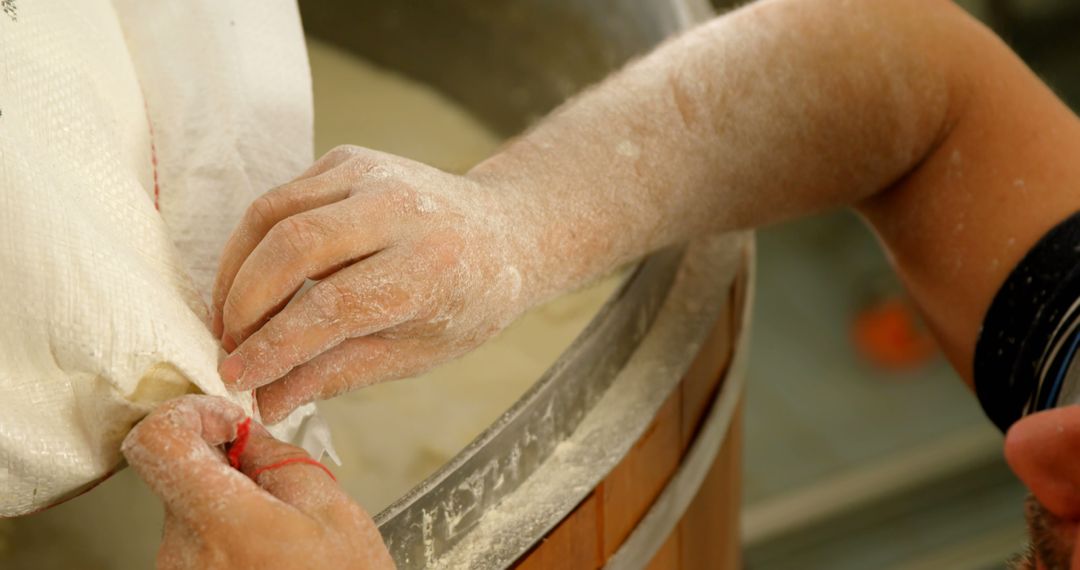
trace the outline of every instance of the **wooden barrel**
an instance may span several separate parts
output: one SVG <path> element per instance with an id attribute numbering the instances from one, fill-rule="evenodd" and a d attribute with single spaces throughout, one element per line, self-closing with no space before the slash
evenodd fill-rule
<path id="1" fill-rule="evenodd" d="M 574 359 L 583 355 L 602 360 L 617 349 L 599 342 L 568 355 L 509 411 L 447 466 L 375 519 L 400 568 L 503 568 L 508 566 L 574 568 L 643 568 L 654 558 L 658 567 L 737 567 L 739 440 L 738 408 L 741 400 L 750 286 L 752 241 L 748 235 L 718 237 L 692 244 L 676 257 L 676 273 L 641 337 L 636 337 L 628 358 L 618 361 L 614 376 L 588 404 L 589 392 L 580 386 L 603 380 L 604 365 L 576 367 Z M 665 270 L 662 259 L 648 262 L 597 318 L 600 326 L 591 331 L 618 331 L 620 302 L 639 309 L 650 306 L 650 270 Z M 557 426 L 576 417 L 569 430 L 558 431 Z"/>
<path id="2" fill-rule="evenodd" d="M 736 283 L 731 302 L 725 306 L 712 331 L 688 370 L 648 427 L 632 448 L 596 489 L 533 548 L 513 564 L 515 568 L 530 570 L 556 568 L 602 568 L 622 546 L 672 480 L 713 407 L 723 395 L 739 402 L 716 454 L 701 485 L 694 491 L 691 502 L 658 550 L 648 559 L 638 560 L 645 569 L 686 569 L 735 570 L 741 567 L 738 525 L 740 511 L 742 426 L 741 419 L 741 392 L 722 394 L 742 327 L 741 316 L 735 309 L 745 306 L 745 273 Z"/>

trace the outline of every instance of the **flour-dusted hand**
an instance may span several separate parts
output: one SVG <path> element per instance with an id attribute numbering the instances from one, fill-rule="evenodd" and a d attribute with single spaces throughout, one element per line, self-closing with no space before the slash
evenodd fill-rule
<path id="1" fill-rule="evenodd" d="M 480 183 L 405 159 L 357 147 L 339 147 L 322 158 L 297 180 L 269 192 L 252 205 L 226 245 L 214 291 L 215 331 L 231 354 L 219 368 L 227 385 L 239 391 L 257 388 L 260 410 L 265 421 L 276 422 L 299 405 L 377 382 L 415 374 L 476 347 L 510 322 L 526 308 L 517 261 L 528 235 L 516 225 L 504 199 Z M 317 280 L 311 288 L 296 295 L 306 280 Z"/>
<path id="2" fill-rule="evenodd" d="M 158 568 L 173 569 L 259 568 L 263 569 L 394 568 L 377 529 L 368 514 L 347 496 L 334 479 L 300 449 L 276 440 L 259 424 L 252 424 L 249 438 L 239 458 L 242 472 L 230 467 L 220 446 L 233 441 L 245 412 L 224 399 L 206 396 L 186 396 L 163 405 L 134 428 L 125 441 L 122 449 L 130 465 L 165 504 L 166 514 L 165 527 L 157 561 Z"/>
<path id="3" fill-rule="evenodd" d="M 576 97 L 461 178 L 405 160 L 354 148 L 332 152 L 300 180 L 274 191 L 255 205 L 228 247 L 217 286 L 218 328 L 241 347 L 220 368 L 235 389 L 261 386 L 260 402 L 271 421 L 301 402 L 384 379 L 405 376 L 473 348 L 527 306 L 588 281 L 654 250 L 711 234 L 751 228 L 854 204 L 877 231 L 943 352 L 968 382 L 973 382 L 973 350 L 988 306 L 1012 267 L 1066 213 L 1080 210 L 1080 162 L 1080 121 L 997 37 L 953 3 L 934 0 L 849 1 L 839 17 L 836 0 L 756 1 L 683 34 Z M 308 277 L 326 277 L 279 312 Z"/>

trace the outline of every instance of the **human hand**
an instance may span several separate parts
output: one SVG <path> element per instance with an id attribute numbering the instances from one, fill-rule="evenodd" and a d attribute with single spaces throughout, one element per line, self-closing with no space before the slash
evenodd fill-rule
<path id="1" fill-rule="evenodd" d="M 303 450 L 274 439 L 264 428 L 252 422 L 248 441 L 239 457 L 242 472 L 230 467 L 220 447 L 236 439 L 238 423 L 246 417 L 242 409 L 221 398 L 191 395 L 165 403 L 136 426 L 125 439 L 122 449 L 127 461 L 165 505 L 166 515 L 164 531 L 156 566 L 166 569 L 257 568 L 263 569 L 394 568 L 371 517 L 349 498 L 328 473 L 316 466 Z"/>
<path id="2" fill-rule="evenodd" d="M 395 156 L 357 147 L 340 147 L 328 153 L 299 178 L 262 196 L 251 206 L 224 249 L 214 292 L 214 331 L 231 354 L 219 367 L 226 385 L 235 390 L 256 389 L 262 419 L 273 424 L 304 403 L 333 396 L 369 384 L 412 375 L 473 349 L 502 329 L 528 306 L 518 265 L 530 243 L 524 226 L 497 192 L 476 181 Z M 319 280 L 311 288 L 292 299 L 307 279 Z"/>
<path id="3" fill-rule="evenodd" d="M 1080 553 L 1075 548 L 1080 532 L 1080 406 L 1070 406 L 1037 413 L 1023 418 L 1014 424 L 1007 434 L 1005 444 L 1005 456 L 1012 469 L 1031 491 L 1027 504 L 1027 515 L 1030 538 L 1030 549 L 1015 567 L 1019 570 L 1043 570 L 1080 569 Z"/>

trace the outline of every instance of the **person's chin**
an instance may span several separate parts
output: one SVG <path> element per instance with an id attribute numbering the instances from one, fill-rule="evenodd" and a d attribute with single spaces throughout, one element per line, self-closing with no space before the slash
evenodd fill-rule
<path id="1" fill-rule="evenodd" d="M 1062 520 L 1041 505 L 1033 496 L 1029 495 L 1025 504 L 1025 510 L 1029 534 L 1029 546 L 1027 551 L 1017 557 L 1009 566 L 1014 570 L 1069 570 L 1078 526 L 1076 522 Z"/>

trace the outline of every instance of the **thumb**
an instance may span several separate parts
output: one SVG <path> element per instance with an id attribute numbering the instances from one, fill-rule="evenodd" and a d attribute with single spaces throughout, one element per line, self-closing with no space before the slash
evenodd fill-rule
<path id="1" fill-rule="evenodd" d="M 224 399 L 199 395 L 189 395 L 163 404 L 132 429 L 122 444 L 122 451 L 128 462 L 153 492 L 162 499 L 169 511 L 179 516 L 197 519 L 224 509 L 244 509 L 257 502 L 262 491 L 227 465 L 217 448 L 235 437 L 236 422 L 245 416 L 243 410 Z"/>
<path id="2" fill-rule="evenodd" d="M 1037 413 L 1023 418 L 1014 424 L 1006 435 L 1004 452 L 1006 459 L 1012 469 L 1044 507 L 1058 517 L 1069 520 L 1080 518 L 1080 406 L 1070 406 Z"/>

